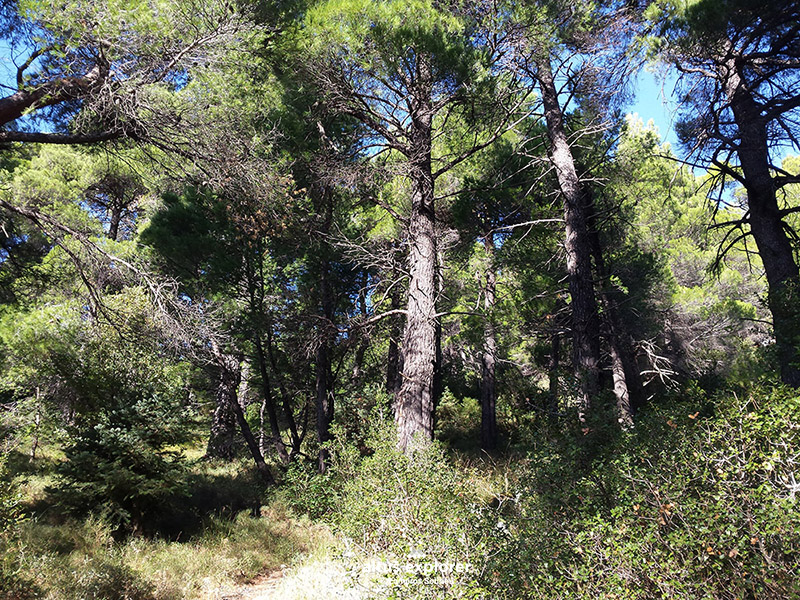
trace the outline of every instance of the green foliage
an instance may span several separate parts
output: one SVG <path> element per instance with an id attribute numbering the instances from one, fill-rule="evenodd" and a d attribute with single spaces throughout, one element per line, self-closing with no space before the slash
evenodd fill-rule
<path id="1" fill-rule="evenodd" d="M 349 58 L 357 60 L 358 67 L 368 73 L 385 74 L 392 76 L 408 68 L 406 61 L 412 52 L 430 56 L 437 71 L 436 78 L 443 79 L 452 75 L 454 70 L 466 65 L 465 57 L 469 47 L 462 43 L 465 26 L 464 22 L 429 0 L 402 1 L 386 0 L 375 2 L 364 0 L 335 0 L 320 4 L 308 13 L 306 20 L 309 34 L 308 43 L 312 52 L 349 53 Z"/>
<path id="2" fill-rule="evenodd" d="M 476 587 L 475 578 L 482 561 L 480 528 L 484 524 L 475 516 L 481 504 L 470 484 L 470 473 L 456 469 L 436 443 L 409 456 L 395 449 L 396 432 L 391 422 L 382 421 L 378 415 L 373 415 L 370 431 L 365 441 L 367 453 L 360 461 L 354 473 L 350 474 L 351 465 L 337 471 L 346 476 L 342 482 L 338 510 L 331 516 L 336 528 L 362 552 L 370 556 L 381 556 L 390 566 L 390 572 L 378 587 L 380 596 L 392 598 L 434 598 L 459 597 Z M 461 564 L 463 571 L 444 574 L 431 568 L 446 565 Z M 334 474 L 337 468 L 335 453 Z"/>
<path id="3" fill-rule="evenodd" d="M 445 442 L 451 447 L 457 447 L 464 444 L 476 444 L 479 440 L 479 435 L 481 415 L 480 401 L 470 397 L 458 398 L 447 388 L 443 393 L 436 412 L 437 422 L 437 438 Z"/>
<path id="4" fill-rule="evenodd" d="M 259 519 L 245 513 L 210 518 L 204 521 L 202 529 L 179 541 L 141 537 L 133 537 L 120 541 L 115 540 L 113 526 L 97 518 L 56 524 L 33 520 L 25 524 L 15 545 L 7 556 L 27 584 L 16 587 L 9 599 L 45 597 L 54 600 L 82 600 L 92 598 L 98 600 L 180 600 L 228 595 L 233 585 L 279 567 L 310 545 L 322 545 L 326 540 L 325 531 L 303 520 L 297 520 L 278 507 L 265 509 Z"/>
<path id="5" fill-rule="evenodd" d="M 2 448 L 0 455 L 0 532 L 5 533 L 11 531 L 13 527 L 21 519 L 20 496 L 17 487 L 13 481 L 13 477 L 8 470 L 8 452 L 7 448 Z M 0 444 L 6 445 L 6 442 L 0 436 Z"/>
<path id="6" fill-rule="evenodd" d="M 104 409 L 88 422 L 84 422 L 72 429 L 69 443 L 65 449 L 67 461 L 58 467 L 59 484 L 50 491 L 56 494 L 60 505 L 71 513 L 98 512 L 119 527 L 140 530 L 155 521 L 160 512 L 169 512 L 174 503 L 183 501 L 188 492 L 180 452 L 168 449 L 185 437 L 185 412 L 178 401 L 157 396 L 145 396 L 137 398 L 114 399 L 120 403 Z"/>
<path id="7" fill-rule="evenodd" d="M 11 550 L 15 545 L 19 526 L 24 516 L 21 505 L 21 494 L 8 469 L 7 465 L 9 457 L 7 443 L 3 438 L 3 432 L 0 428 L 0 443 L 3 447 L 0 451 L 0 600 L 11 599 L 23 600 L 28 597 L 29 586 L 21 575 L 13 554 Z"/>
<path id="8" fill-rule="evenodd" d="M 768 335 L 761 322 L 767 319 L 761 298 L 764 293 L 763 283 L 750 274 L 761 266 L 757 256 L 752 256 L 741 241 L 730 245 L 724 257 L 719 256 L 719 248 L 726 240 L 724 230 L 707 228 L 716 217 L 705 195 L 706 179 L 697 177 L 686 168 L 675 165 L 669 145 L 660 145 L 657 130 L 631 115 L 626 121 L 604 196 L 620 206 L 623 219 L 609 232 L 607 260 L 610 269 L 621 285 L 612 290 L 626 323 L 638 340 L 656 340 L 660 353 L 670 359 L 672 369 L 687 377 L 723 377 L 731 375 L 736 363 L 751 355 L 753 348 L 764 345 Z M 720 208 L 716 213 L 717 221 L 736 220 L 737 211 Z"/>
<path id="9" fill-rule="evenodd" d="M 9 316 L 0 332 L 4 341 L 8 368 L 3 382 L 14 395 L 24 398 L 34 385 L 43 390 L 44 402 L 74 415 L 67 425 L 66 462 L 58 466 L 59 484 L 56 488 L 60 504 L 71 512 L 101 511 L 116 526 L 136 529 L 144 526 L 145 515 L 157 513 L 171 499 L 184 493 L 180 455 L 175 446 L 187 440 L 191 413 L 185 404 L 184 367 L 160 354 L 156 339 L 136 338 L 151 327 L 141 296 L 130 288 L 126 293 L 107 298 L 110 309 L 128 310 L 124 331 L 86 320 L 80 306 L 67 302 Z M 120 339 L 120 334 L 133 336 L 136 341 Z M 53 411 L 52 417 L 62 419 L 57 410 Z"/>
<path id="10" fill-rule="evenodd" d="M 329 518 L 338 508 L 341 501 L 341 481 L 329 471 L 323 475 L 319 473 L 315 464 L 298 461 L 289 466 L 281 481 L 281 489 L 278 493 L 278 497 L 295 511 L 301 514 L 305 514 L 314 519 Z"/>
<path id="11" fill-rule="evenodd" d="M 707 398 L 694 387 L 672 403 L 649 409 L 631 432 L 622 435 L 604 432 L 598 423 L 559 436 L 555 450 L 549 443 L 538 447 L 520 478 L 521 487 L 509 544 L 492 558 L 496 575 L 489 584 L 498 591 L 496 597 L 565 598 L 605 597 L 628 598 L 796 597 L 800 592 L 797 581 L 800 514 L 795 476 L 796 450 L 800 441 L 800 400 L 796 393 L 780 389 L 769 391 L 752 388 L 742 396 L 735 394 Z"/>

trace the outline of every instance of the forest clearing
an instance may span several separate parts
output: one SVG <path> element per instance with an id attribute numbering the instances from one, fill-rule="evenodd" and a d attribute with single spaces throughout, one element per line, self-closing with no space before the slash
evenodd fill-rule
<path id="1" fill-rule="evenodd" d="M 800 600 L 800 4 L 787 0 L 529 0 L 7 0 L 0 5 L 0 534 L 0 600 L 607 599 Z M 642 77 L 658 82 L 663 98 L 643 97 Z M 630 111 L 635 104 L 667 114 L 656 119 Z"/>

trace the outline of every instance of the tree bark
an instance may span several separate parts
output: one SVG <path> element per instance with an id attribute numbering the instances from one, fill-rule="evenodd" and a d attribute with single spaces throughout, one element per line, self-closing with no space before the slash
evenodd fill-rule
<path id="1" fill-rule="evenodd" d="M 602 304 L 607 340 L 611 362 L 613 389 L 616 400 L 617 421 L 625 428 L 633 426 L 634 398 L 639 398 L 641 391 L 641 379 L 625 335 L 617 304 L 612 291 L 606 288 L 609 284 L 609 274 L 606 268 L 605 257 L 596 223 L 595 208 L 587 203 L 588 226 L 597 274 L 601 282 L 599 295 Z"/>
<path id="2" fill-rule="evenodd" d="M 328 328 L 332 321 L 333 311 L 328 280 L 328 265 L 326 260 L 321 275 L 322 310 L 325 321 L 321 327 L 319 334 L 321 338 L 318 343 L 315 359 L 315 397 L 317 432 L 317 441 L 319 445 L 318 461 L 318 469 L 319 473 L 325 473 L 329 467 L 330 454 L 325 445 L 331 438 L 330 429 L 334 412 L 334 399 L 331 387 L 331 368 L 328 337 Z"/>
<path id="3" fill-rule="evenodd" d="M 242 410 L 246 411 L 249 404 L 248 394 L 249 396 L 249 382 L 251 373 L 249 361 L 246 360 L 241 363 L 241 377 L 237 395 L 237 401 Z"/>
<path id="4" fill-rule="evenodd" d="M 33 436 L 29 457 L 29 462 L 33 463 L 36 459 L 36 454 L 39 444 L 39 440 L 41 417 L 41 407 L 40 400 L 41 396 L 40 387 L 36 386 L 35 395 L 36 410 L 34 420 L 34 428 L 32 438 Z"/>
<path id="5" fill-rule="evenodd" d="M 496 363 L 497 347 L 496 332 L 494 322 L 494 313 L 496 293 L 496 274 L 494 262 L 494 234 L 490 233 L 484 236 L 484 244 L 487 260 L 487 265 L 485 273 L 484 300 L 484 344 L 481 359 L 481 449 L 488 451 L 496 449 L 498 442 L 498 437 L 496 417 Z"/>
<path id="6" fill-rule="evenodd" d="M 272 371 L 277 377 L 278 390 L 280 391 L 281 404 L 289 431 L 291 442 L 291 448 L 289 454 L 289 461 L 299 452 L 304 438 L 305 431 L 301 434 L 296 421 L 292 404 L 292 398 L 285 384 L 285 378 L 281 376 L 275 355 L 272 331 L 267 331 L 267 340 L 266 351 Z"/>
<path id="7" fill-rule="evenodd" d="M 238 424 L 241 433 L 244 438 L 261 478 L 268 486 L 275 483 L 274 478 L 266 463 L 250 428 L 239 400 L 238 388 L 241 382 L 241 362 L 235 357 L 221 351 L 213 341 L 212 348 L 216 361 L 220 368 L 220 383 L 217 394 L 218 406 L 218 411 L 223 404 L 227 405 L 224 411 L 226 429 L 216 436 L 212 424 L 212 434 L 206 456 L 214 456 L 229 459 L 234 457 L 234 448 L 235 426 Z M 233 428 L 229 427 L 232 420 Z"/>
<path id="8" fill-rule="evenodd" d="M 119 234 L 119 228 L 122 217 L 123 209 L 120 205 L 115 202 L 110 209 L 110 216 L 109 229 L 107 235 L 108 238 L 112 240 L 117 241 Z"/>
<path id="9" fill-rule="evenodd" d="M 581 391 L 581 410 L 578 417 L 583 419 L 583 413 L 590 408 L 592 400 L 598 391 L 600 353 L 598 311 L 591 268 L 591 248 L 585 211 L 584 191 L 578 176 L 573 155 L 566 135 L 563 112 L 559 103 L 558 93 L 552 73 L 549 55 L 537 61 L 537 76 L 540 86 L 550 144 L 549 149 L 550 160 L 555 169 L 564 206 L 565 234 L 565 245 L 572 317 L 573 360 L 575 372 Z"/>
<path id="10" fill-rule="evenodd" d="M 363 365 L 364 357 L 369 345 L 369 336 L 364 332 L 359 340 L 355 354 L 352 372 L 352 384 L 357 387 L 360 383 L 363 376 Z M 369 272 L 365 269 L 361 274 L 361 288 L 358 299 L 359 310 L 362 318 L 366 319 L 368 314 L 368 310 L 366 298 L 369 281 Z"/>
<path id="11" fill-rule="evenodd" d="M 767 119 L 763 116 L 760 104 L 755 100 L 734 60 L 730 59 L 727 63 L 726 91 L 739 133 L 739 140 L 736 149 L 742 170 L 750 214 L 750 229 L 763 264 L 768 284 L 768 303 L 772 316 L 781 378 L 784 383 L 795 388 L 800 387 L 800 355 L 797 350 L 800 339 L 800 275 L 778 206 L 775 183 L 770 173 L 770 166 Z"/>
<path id="12" fill-rule="evenodd" d="M 317 441 L 319 445 L 318 462 L 318 471 L 322 473 L 327 472 L 331 455 L 325 445 L 331 439 L 330 428 L 334 413 L 334 402 L 330 356 L 331 332 L 334 321 L 335 304 L 330 279 L 330 262 L 323 249 L 319 257 L 319 305 L 321 319 L 318 328 L 318 342 L 315 360 L 315 397 L 317 432 Z M 333 218 L 333 196 L 329 187 L 324 186 L 319 197 L 322 202 L 323 222 L 320 228 L 322 235 L 327 234 L 330 230 Z"/>
<path id="13" fill-rule="evenodd" d="M 320 343 L 316 352 L 316 372 L 315 401 L 317 417 L 317 441 L 319 445 L 318 464 L 319 473 L 325 473 L 329 465 L 330 455 L 329 451 L 324 445 L 331 439 L 330 426 L 333 418 L 334 406 L 334 399 L 330 389 L 330 373 L 331 367 L 327 343 Z"/>
<path id="14" fill-rule="evenodd" d="M 264 483 L 268 485 L 276 484 L 274 478 L 266 463 L 247 421 L 243 410 L 239 402 L 233 402 L 233 409 L 242 434 L 253 458 L 257 469 Z"/>
<path id="15" fill-rule="evenodd" d="M 262 387 L 262 421 L 264 409 L 270 426 L 271 440 L 279 458 L 283 464 L 288 464 L 289 460 L 289 455 L 281 435 L 280 428 L 269 375 L 267 368 L 265 355 L 262 342 L 257 331 L 253 339 L 255 347 Z"/>
<path id="16" fill-rule="evenodd" d="M 435 223 L 434 182 L 431 165 L 431 140 L 433 113 L 430 93 L 431 67 L 428 58 L 418 57 L 419 84 L 414 97 L 414 109 L 411 114 L 412 150 L 409 160 L 409 177 L 411 181 L 411 213 L 409 219 L 409 247 L 408 263 L 410 276 L 406 322 L 403 343 L 404 362 L 401 387 L 395 401 L 395 420 L 398 432 L 398 448 L 410 454 L 418 447 L 433 439 L 434 377 L 436 363 L 436 320 L 437 250 Z"/>
<path id="17" fill-rule="evenodd" d="M 216 391 L 216 405 L 212 420 L 211 428 L 205 457 L 216 458 L 231 461 L 235 456 L 235 436 L 237 423 L 234 405 L 238 405 L 237 392 L 241 377 L 239 362 L 229 356 L 223 356 L 218 358 L 220 369 L 219 379 Z"/>
<path id="18" fill-rule="evenodd" d="M 7 124 L 23 116 L 29 111 L 55 105 L 78 98 L 92 91 L 102 84 L 108 73 L 108 65 L 97 64 L 87 73 L 82 77 L 65 76 L 42 84 L 32 89 L 22 89 L 0 99 L 0 124 Z"/>

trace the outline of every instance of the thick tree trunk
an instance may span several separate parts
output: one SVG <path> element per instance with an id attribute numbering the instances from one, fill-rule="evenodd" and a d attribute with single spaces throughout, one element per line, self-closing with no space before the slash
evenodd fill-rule
<path id="1" fill-rule="evenodd" d="M 741 166 L 748 199 L 750 228 L 761 258 L 767 279 L 769 308 L 772 314 L 781 378 L 784 383 L 796 388 L 800 387 L 800 355 L 797 348 L 800 343 L 800 277 L 790 241 L 786 234 L 777 201 L 775 184 L 769 169 L 768 122 L 737 69 L 733 59 L 728 64 L 727 93 L 739 132 L 739 142 L 737 152 Z"/>
<path id="2" fill-rule="evenodd" d="M 436 341 L 437 319 L 436 313 L 437 249 L 435 225 L 434 182 L 431 166 L 431 134 L 433 112 L 430 100 L 430 89 L 419 89 L 415 99 L 415 109 L 411 115 L 413 136 L 413 151 L 409 159 L 411 187 L 411 213 L 409 219 L 409 250 L 408 263 L 410 276 L 406 322 L 403 343 L 404 364 L 402 385 L 395 401 L 395 420 L 398 431 L 398 447 L 409 454 L 418 446 L 433 439 L 434 379 L 437 358 Z M 422 83 L 430 80 L 430 65 L 421 57 L 418 66 Z"/>
<path id="3" fill-rule="evenodd" d="M 237 424 L 234 406 L 238 404 L 237 392 L 241 377 L 240 364 L 232 357 L 225 356 L 219 358 L 220 370 L 219 380 L 216 391 L 216 405 L 212 420 L 211 428 L 206 453 L 206 457 L 231 461 L 235 456 L 235 437 Z"/>
<path id="4" fill-rule="evenodd" d="M 443 333 L 441 319 L 437 318 L 435 324 L 435 358 L 433 378 L 433 412 L 431 420 L 432 424 L 432 428 L 435 432 L 437 425 L 437 412 L 441 398 L 443 393 L 444 385 L 442 338 Z M 436 279 L 436 298 L 441 297 L 444 292 L 444 282 L 442 276 L 444 269 L 444 258 L 437 246 Z"/>
<path id="5" fill-rule="evenodd" d="M 266 484 L 271 485 L 275 482 L 249 426 L 239 401 L 238 389 L 241 381 L 241 363 L 235 356 L 223 353 L 212 341 L 212 349 L 221 372 L 217 394 L 218 412 L 223 403 L 227 405 L 224 411 L 226 422 L 224 435 L 216 435 L 212 424 L 212 434 L 206 455 L 224 458 L 232 458 L 234 454 L 235 425 L 238 425 L 262 479 Z M 230 427 L 230 421 L 233 421 L 233 428 Z"/>
<path id="6" fill-rule="evenodd" d="M 498 442 L 496 415 L 496 366 L 497 344 L 493 313 L 495 308 L 496 286 L 496 275 L 494 263 L 494 235 L 490 233 L 484 236 L 484 245 L 487 258 L 487 265 L 485 275 L 484 298 L 484 345 L 481 357 L 481 449 L 488 451 L 496 449 Z"/>
<path id="7" fill-rule="evenodd" d="M 389 336 L 389 345 L 387 355 L 386 382 L 386 391 L 391 397 L 399 392 L 402 380 L 401 376 L 402 360 L 399 341 L 403 332 L 401 319 L 394 315 L 389 317 L 390 321 Z M 401 287 L 397 282 L 400 276 L 400 269 L 396 263 L 399 259 L 397 250 L 393 248 L 393 261 L 392 280 L 389 284 L 393 286 L 390 295 L 390 310 L 400 310 L 402 303 Z"/>
<path id="8" fill-rule="evenodd" d="M 550 143 L 549 150 L 550 160 L 555 169 L 564 205 L 565 235 L 565 245 L 572 314 L 573 359 L 576 376 L 580 384 L 582 404 L 580 418 L 589 407 L 598 390 L 600 353 L 598 313 L 591 268 L 591 243 L 589 239 L 584 194 L 577 172 L 573 155 L 566 136 L 563 112 L 559 103 L 558 92 L 553 78 L 549 57 L 545 57 L 537 62 L 537 75 L 540 85 Z"/>
<path id="9" fill-rule="evenodd" d="M 416 434 L 420 437 L 419 441 L 431 440 L 433 436 L 434 371 L 436 360 L 436 309 L 435 304 L 436 282 L 436 247 L 432 193 L 432 180 L 415 181 L 410 230 L 409 270 L 411 274 L 403 346 L 404 361 L 401 387 L 395 403 L 395 418 L 398 430 L 398 445 L 402 450 L 412 451 L 412 439 Z M 429 195 L 429 203 L 423 199 Z"/>

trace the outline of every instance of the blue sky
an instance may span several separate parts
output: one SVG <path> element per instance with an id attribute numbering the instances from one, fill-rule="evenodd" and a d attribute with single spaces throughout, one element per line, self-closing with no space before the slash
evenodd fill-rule
<path id="1" fill-rule="evenodd" d="M 660 134 L 662 142 L 669 142 L 676 154 L 680 154 L 674 128 L 677 108 L 676 102 L 671 98 L 675 83 L 673 78 L 669 78 L 664 82 L 658 81 L 655 74 L 647 70 L 642 70 L 638 75 L 635 88 L 635 99 L 627 109 L 626 113 L 637 113 L 645 124 L 652 119 Z"/>

